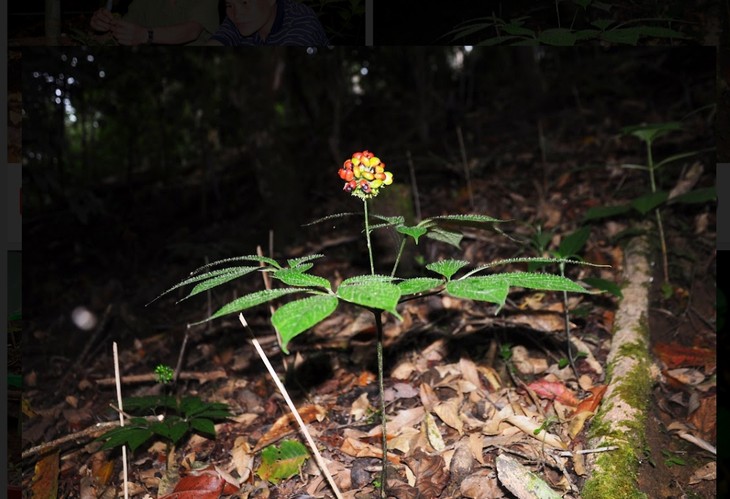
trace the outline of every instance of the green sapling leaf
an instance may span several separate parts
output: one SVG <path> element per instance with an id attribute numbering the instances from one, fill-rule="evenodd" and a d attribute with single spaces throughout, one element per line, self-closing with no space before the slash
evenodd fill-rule
<path id="1" fill-rule="evenodd" d="M 444 276 L 448 281 L 460 269 L 469 264 L 469 262 L 464 260 L 449 259 L 431 263 L 425 266 L 427 269 Z"/>
<path id="2" fill-rule="evenodd" d="M 302 289 L 292 288 L 282 288 L 280 289 L 264 290 L 246 295 L 235 300 L 225 305 L 208 318 L 202 321 L 192 323 L 188 326 L 198 325 L 227 314 L 236 313 L 272 300 L 288 294 L 302 292 Z"/>
<path id="3" fill-rule="evenodd" d="M 566 258 L 578 255 L 590 236 L 591 231 L 591 227 L 582 227 L 564 238 L 561 242 L 557 253 L 560 258 Z"/>
<path id="4" fill-rule="evenodd" d="M 226 269 L 217 276 L 200 283 L 193 288 L 188 295 L 178 302 L 178 303 L 202 292 L 218 286 L 259 269 L 261 267 L 237 267 Z"/>
<path id="5" fill-rule="evenodd" d="M 312 260 L 324 257 L 324 254 L 314 254 L 292 259 L 288 259 L 287 262 L 290 268 L 294 268 L 299 266 L 303 263 L 308 262 Z"/>
<path id="6" fill-rule="evenodd" d="M 192 429 L 209 437 L 215 438 L 216 434 L 214 422 L 212 420 L 203 418 L 197 418 L 190 421 L 190 426 Z"/>
<path id="7" fill-rule="evenodd" d="M 458 248 L 460 248 L 460 243 L 463 238 L 462 234 L 445 230 L 437 227 L 436 227 L 428 231 L 426 235 L 428 238 L 449 244 Z"/>
<path id="8" fill-rule="evenodd" d="M 668 197 L 668 191 L 656 191 L 658 192 L 648 193 L 635 199 L 631 202 L 631 206 L 643 215 L 651 211 L 666 201 Z"/>
<path id="9" fill-rule="evenodd" d="M 379 281 L 363 282 L 355 284 L 343 281 L 337 291 L 337 295 L 345 301 L 366 307 L 388 311 L 400 319 L 401 317 L 395 309 L 401 296 L 401 290 L 395 285 L 389 282 Z"/>
<path id="10" fill-rule="evenodd" d="M 207 268 L 220 264 L 238 261 L 251 261 L 262 262 L 270 265 L 276 268 L 281 268 L 281 266 L 276 260 L 264 256 L 252 255 L 245 255 L 243 256 L 233 257 L 219 260 L 202 266 L 192 271 L 190 275 L 196 275 L 201 271 Z"/>
<path id="11" fill-rule="evenodd" d="M 500 309 L 505 304 L 507 296 L 509 292 L 509 285 L 505 280 L 501 280 L 493 276 L 480 276 L 446 282 L 446 290 L 449 295 L 459 298 L 469 299 L 488 302 L 498 304 Z"/>
<path id="12" fill-rule="evenodd" d="M 510 286 L 549 291 L 563 291 L 570 292 L 589 293 L 589 291 L 577 283 L 567 278 L 558 275 L 543 273 L 516 272 L 512 273 L 504 273 L 495 275 L 496 278 L 502 279 L 509 283 Z"/>
<path id="13" fill-rule="evenodd" d="M 328 295 L 316 295 L 285 304 L 278 308 L 272 316 L 272 323 L 280 334 L 282 342 L 281 349 L 286 354 L 290 353 L 287 348 L 288 344 L 293 338 L 320 322 L 333 313 L 339 302 L 336 296 Z"/>
<path id="14" fill-rule="evenodd" d="M 297 268 L 279 269 L 273 273 L 272 276 L 290 286 L 303 287 L 320 287 L 328 290 L 331 289 L 330 282 L 324 278 L 304 273 Z"/>
<path id="15" fill-rule="evenodd" d="M 436 278 L 412 278 L 399 282 L 397 285 L 400 290 L 402 295 L 413 295 L 431 290 L 443 284 L 444 280 Z"/>
<path id="16" fill-rule="evenodd" d="M 146 306 L 152 303 L 171 291 L 188 284 L 201 281 L 225 274 L 242 271 L 243 273 L 234 276 L 232 279 L 239 276 L 259 268 L 260 267 L 230 267 L 232 268 L 220 269 L 186 279 L 169 288 L 149 302 Z M 183 300 L 193 295 L 193 292 L 183 299 Z M 251 269 L 247 271 L 243 269 Z"/>
<path id="17" fill-rule="evenodd" d="M 399 226 L 395 229 L 400 233 L 409 236 L 413 238 L 416 244 L 418 244 L 418 240 L 420 237 L 428 232 L 428 228 L 417 226 L 408 227 L 410 226 Z"/>

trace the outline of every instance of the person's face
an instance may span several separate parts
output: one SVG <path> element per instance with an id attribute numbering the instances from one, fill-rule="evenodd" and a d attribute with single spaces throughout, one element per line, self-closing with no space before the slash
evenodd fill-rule
<path id="1" fill-rule="evenodd" d="M 276 0 L 226 0 L 226 14 L 235 24 L 242 35 L 249 36 L 263 28 L 268 28 L 265 33 L 259 33 L 263 36 L 267 35 L 275 16 L 275 12 Z"/>

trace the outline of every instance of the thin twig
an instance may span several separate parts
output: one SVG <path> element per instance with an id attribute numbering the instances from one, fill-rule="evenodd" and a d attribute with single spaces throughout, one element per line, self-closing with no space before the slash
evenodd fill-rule
<path id="1" fill-rule="evenodd" d="M 123 405 L 122 398 L 120 374 L 119 364 L 117 343 L 113 341 L 113 353 L 115 373 L 117 398 L 119 409 L 119 416 L 120 426 L 124 427 Z M 129 498 L 128 485 L 127 453 L 127 448 L 126 444 L 122 446 L 123 474 L 123 487 L 125 499 Z"/>
<path id="2" fill-rule="evenodd" d="M 48 442 L 44 442 L 23 452 L 21 458 L 24 460 L 37 455 L 43 455 L 52 450 L 57 448 L 66 443 L 70 442 L 74 442 L 96 437 L 112 429 L 120 426 L 119 421 L 111 421 L 99 423 L 85 429 L 59 438 Z M 144 419 L 151 422 L 160 420 L 158 416 L 145 416 Z"/>
<path id="3" fill-rule="evenodd" d="M 344 499 L 326 465 L 313 439 L 288 393 L 286 389 L 279 379 L 276 372 L 245 319 L 242 313 L 239 313 L 239 319 L 244 328 L 249 332 L 252 342 L 257 352 L 261 358 L 274 382 L 281 393 L 298 424 L 313 453 L 316 461 L 332 489 L 337 499 Z"/>
<path id="4" fill-rule="evenodd" d="M 227 373 L 222 369 L 218 369 L 210 372 L 183 372 L 179 373 L 179 379 L 188 380 L 196 380 L 202 383 L 227 377 Z M 158 382 L 158 375 L 155 373 L 145 373 L 147 374 L 131 375 L 121 377 L 122 385 L 152 382 Z M 114 385 L 116 381 L 115 378 L 104 378 L 94 381 L 98 386 L 107 386 Z"/>

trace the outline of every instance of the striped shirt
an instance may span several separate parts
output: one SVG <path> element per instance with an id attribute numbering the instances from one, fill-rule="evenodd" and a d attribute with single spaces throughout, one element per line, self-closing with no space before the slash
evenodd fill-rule
<path id="1" fill-rule="evenodd" d="M 329 44 L 325 31 L 314 11 L 309 7 L 294 0 L 277 0 L 277 14 L 269 34 L 263 40 L 257 32 L 249 36 L 242 35 L 232 20 L 227 17 L 210 39 L 217 41 L 226 46 L 261 46 L 265 45 L 278 46 L 328 46 Z"/>

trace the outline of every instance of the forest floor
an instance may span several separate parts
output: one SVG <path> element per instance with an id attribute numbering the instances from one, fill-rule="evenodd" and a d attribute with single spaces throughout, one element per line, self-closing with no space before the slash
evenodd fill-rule
<path id="1" fill-rule="evenodd" d="M 234 315 L 188 330 L 184 325 L 201 320 L 235 296 L 264 288 L 257 275 L 205 297 L 175 304 L 185 293 L 173 293 L 144 308 L 145 304 L 198 267 L 203 258 L 253 253 L 257 244 L 267 248 L 266 227 L 257 227 L 242 252 L 212 251 L 215 240 L 260 220 L 254 214 L 238 214 L 236 218 L 191 222 L 171 235 L 169 217 L 147 218 L 145 231 L 122 231 L 119 240 L 96 243 L 46 217 L 24 227 L 26 246 L 41 245 L 56 253 L 47 269 L 28 260 L 24 297 L 22 443 L 14 437 L 12 451 L 28 453 L 22 462 L 10 459 L 14 482 L 40 491 L 57 485 L 59 497 L 117 497 L 121 490 L 121 450 L 99 450 L 94 424 L 116 421 L 112 344 L 118 341 L 121 376 L 150 375 L 159 363 L 175 367 L 187 331 L 189 335 L 179 384 L 165 387 L 151 380 L 124 383 L 124 396 L 186 395 L 228 404 L 233 417 L 217 422 L 215 440 L 198 435 L 183 439 L 171 456 L 168 447 L 151 438 L 129 458 L 129 484 L 132 497 L 332 497 L 332 492 L 312 458 L 300 464 L 289 478 L 265 480 L 261 449 L 288 440 L 305 442 L 290 420 L 288 408 Z M 588 447 L 591 417 L 582 424 L 572 417 L 578 408 L 598 403 L 610 369 L 606 362 L 619 298 L 607 293 L 570 297 L 571 334 L 589 354 L 567 367 L 562 295 L 517 290 L 498 314 L 494 305 L 436 295 L 399 304 L 402 322 L 385 313 L 385 390 L 389 448 L 389 490 L 392 497 L 515 497 L 495 471 L 497 456 L 512 456 L 565 497 L 579 497 L 587 475 L 579 457 L 561 457 L 533 432 L 515 425 L 516 415 L 537 423 L 571 450 Z M 579 227 L 589 226 L 592 232 L 580 255 L 587 261 L 611 268 L 573 267 L 566 273 L 575 280 L 596 276 L 621 285 L 624 244 L 640 217 L 582 222 L 586 209 L 625 202 L 646 191 L 646 178 L 639 172 L 620 168 L 620 164 L 641 162 L 636 139 L 615 136 L 607 129 L 548 138 L 549 150 L 523 150 L 520 137 L 505 135 L 485 145 L 491 151 L 467 150 L 472 160 L 470 184 L 462 179 L 458 147 L 442 158 L 423 160 L 418 187 L 423 217 L 470 212 L 526 222 L 501 225 L 510 238 L 488 230 L 469 229 L 459 249 L 424 239 L 412 253 L 412 274 L 427 274 L 418 262 L 461 257 L 476 266 L 502 258 L 537 255 L 529 244 L 539 225 L 552 249 Z M 672 287 L 666 293 L 656 231 L 650 231 L 654 275 L 650 282 L 649 330 L 657 373 L 646 419 L 645 453 L 638 455 L 638 487 L 651 498 L 716 497 L 713 454 L 676 436 L 680 429 L 714 445 L 716 437 L 715 392 L 715 203 L 665 206 L 663 212 Z M 333 315 L 290 343 L 291 356 L 282 355 L 265 306 L 248 311 L 247 320 L 294 399 L 345 497 L 375 497 L 380 466 L 375 331 L 372 314 L 341 305 Z M 358 226 L 338 223 L 335 235 L 327 223 L 303 228 L 299 240 L 273 251 L 276 259 L 323 253 L 312 272 L 337 284 L 347 277 L 368 273 L 367 252 Z M 353 208 L 346 194 L 311 208 L 312 219 Z M 84 331 L 73 325 L 70 312 L 83 304 L 97 320 Z M 678 132 L 672 145 L 680 151 L 697 149 L 697 136 Z M 672 189 L 692 161 L 667 169 L 666 188 Z M 49 454 L 30 451 L 34 446 L 76 434 Z M 696 187 L 714 186 L 714 165 L 706 163 Z M 172 493 L 179 477 L 197 475 L 186 495 Z M 561 117 L 544 129 L 557 130 Z M 216 465 L 203 473 L 192 468 Z M 223 489 L 226 478 L 237 486 Z"/>

